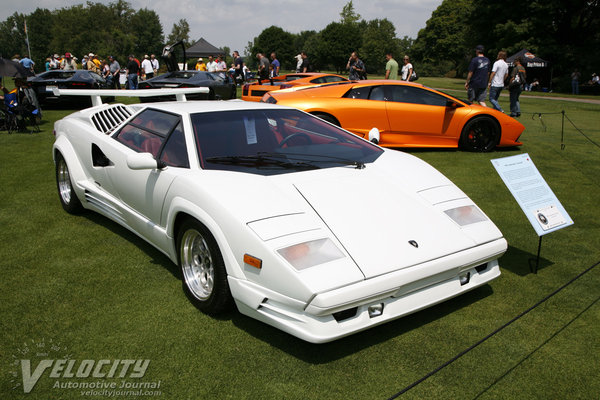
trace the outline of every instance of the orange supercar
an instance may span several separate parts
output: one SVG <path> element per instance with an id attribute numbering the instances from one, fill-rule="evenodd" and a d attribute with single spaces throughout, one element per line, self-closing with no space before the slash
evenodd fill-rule
<path id="1" fill-rule="evenodd" d="M 368 80 L 355 82 L 342 82 L 323 86 L 294 88 L 266 93 L 260 101 L 294 107 L 320 117 L 357 135 L 364 138 L 375 136 L 379 145 L 387 147 L 428 147 L 451 148 L 459 147 L 472 151 L 492 151 L 496 146 L 506 147 L 523 145 L 518 140 L 525 127 L 516 120 L 496 110 L 471 103 L 419 84 L 392 80 Z M 373 128 L 377 128 L 379 134 L 371 132 Z"/>
<path id="2" fill-rule="evenodd" d="M 291 74 L 281 75 L 270 80 L 263 80 L 261 85 L 257 82 L 251 83 L 247 83 L 243 86 L 242 93 L 242 100 L 251 101 L 259 101 L 266 92 L 300 86 L 322 84 L 334 82 L 348 81 L 348 79 L 340 75 L 323 73 L 293 73 Z"/>

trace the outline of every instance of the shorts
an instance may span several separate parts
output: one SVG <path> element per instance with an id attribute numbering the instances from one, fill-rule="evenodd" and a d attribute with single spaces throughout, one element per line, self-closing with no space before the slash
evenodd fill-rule
<path id="1" fill-rule="evenodd" d="M 487 94 L 487 88 L 485 87 L 481 88 L 477 88 L 469 87 L 468 92 L 468 100 L 472 102 L 485 102 L 485 101 Z"/>

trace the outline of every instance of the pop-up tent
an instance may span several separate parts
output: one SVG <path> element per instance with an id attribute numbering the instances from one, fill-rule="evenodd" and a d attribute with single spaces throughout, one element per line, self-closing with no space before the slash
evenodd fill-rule
<path id="1" fill-rule="evenodd" d="M 201 37 L 199 40 L 186 50 L 186 55 L 190 58 L 207 57 L 210 55 L 216 56 L 219 55 L 224 55 L 223 50 L 216 47 L 211 44 Z"/>
<path id="2" fill-rule="evenodd" d="M 543 88 L 550 88 L 547 90 L 552 90 L 552 70 L 549 65 L 549 62 L 537 56 L 526 49 L 524 49 L 507 58 L 506 61 L 512 68 L 515 59 L 519 57 L 521 58 L 523 65 L 526 69 L 527 73 L 527 82 L 531 83 L 536 77 Z"/>

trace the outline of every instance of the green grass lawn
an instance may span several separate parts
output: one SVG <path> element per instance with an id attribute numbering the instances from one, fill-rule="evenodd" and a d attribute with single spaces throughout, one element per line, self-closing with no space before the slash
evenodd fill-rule
<path id="1" fill-rule="evenodd" d="M 386 399 L 486 336 L 600 260 L 600 219 L 595 215 L 600 203 L 600 150 L 566 123 L 564 151 L 560 147 L 561 115 L 530 115 L 566 111 L 567 116 L 596 143 L 600 143 L 600 105 L 522 98 L 522 123 L 526 126 L 522 147 L 483 154 L 448 150 L 411 150 L 412 154 L 432 164 L 465 191 L 499 227 L 509 242 L 509 250 L 501 260 L 502 276 L 484 287 L 426 310 L 339 341 L 322 345 L 309 344 L 236 312 L 218 318 L 207 317 L 192 306 L 182 291 L 179 271 L 166 257 L 122 227 L 92 212 L 76 217 L 64 213 L 57 197 L 51 152 L 53 122 L 72 111 L 46 110 L 40 133 L 30 134 L 0 132 L 0 268 L 3 274 L 0 283 L 0 399 L 82 399 L 81 390 L 53 388 L 57 383 L 97 381 L 92 379 L 52 378 L 46 370 L 31 393 L 23 394 L 20 369 L 14 362 L 20 358 L 32 360 L 32 371 L 41 359 L 109 360 L 150 359 L 143 382 L 160 382 L 161 399 Z M 408 399 L 530 399 L 597 398 L 600 391 L 600 266 L 453 363 L 400 397 Z M 536 254 L 538 237 L 490 163 L 490 159 L 528 153 L 576 224 L 545 236 L 538 275 L 530 274 L 527 260 Z M 499 99 L 503 107 L 508 108 L 508 98 Z M 122 379 L 99 379 L 120 384 Z"/>

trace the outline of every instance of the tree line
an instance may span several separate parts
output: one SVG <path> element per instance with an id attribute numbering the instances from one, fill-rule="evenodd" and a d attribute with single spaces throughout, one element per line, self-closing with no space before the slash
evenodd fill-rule
<path id="1" fill-rule="evenodd" d="M 414 39 L 407 36 L 397 39 L 395 26 L 386 18 L 365 21 L 356 11 L 352 1 L 347 2 L 340 13 L 340 19 L 329 24 L 319 31 L 311 30 L 293 34 L 277 26 L 267 27 L 245 47 L 245 61 L 252 68 L 256 67 L 256 54 L 276 52 L 284 70 L 292 70 L 296 67 L 294 56 L 305 50 L 315 69 L 343 72 L 351 52 L 356 51 L 365 63 L 369 74 L 383 74 L 385 65 L 385 53 L 391 52 L 398 60 L 406 53 L 421 76 L 464 76 L 475 45 L 485 45 L 487 55 L 492 61 L 499 50 L 506 50 L 509 55 L 525 48 L 550 62 L 553 69 L 554 87 L 567 87 L 570 83 L 569 75 L 576 68 L 582 72 L 584 79 L 593 72 L 600 73 L 600 52 L 596 51 L 600 43 L 600 0 L 531 0 L 527 2 L 508 0 L 500 2 L 491 0 L 443 0 Z M 134 10 L 125 0 L 118 0 L 107 5 L 92 2 L 53 10 L 39 8 L 29 15 L 15 13 L 0 24 L 0 55 L 5 58 L 28 53 L 24 26 L 26 20 L 33 59 L 39 67 L 51 53 L 63 53 L 68 51 L 80 58 L 90 52 L 125 60 L 128 54 L 160 54 L 165 43 L 162 25 L 156 12 L 146 9 Z M 187 46 L 191 45 L 189 24 L 182 18 L 166 38 L 166 44 L 182 39 Z"/>

